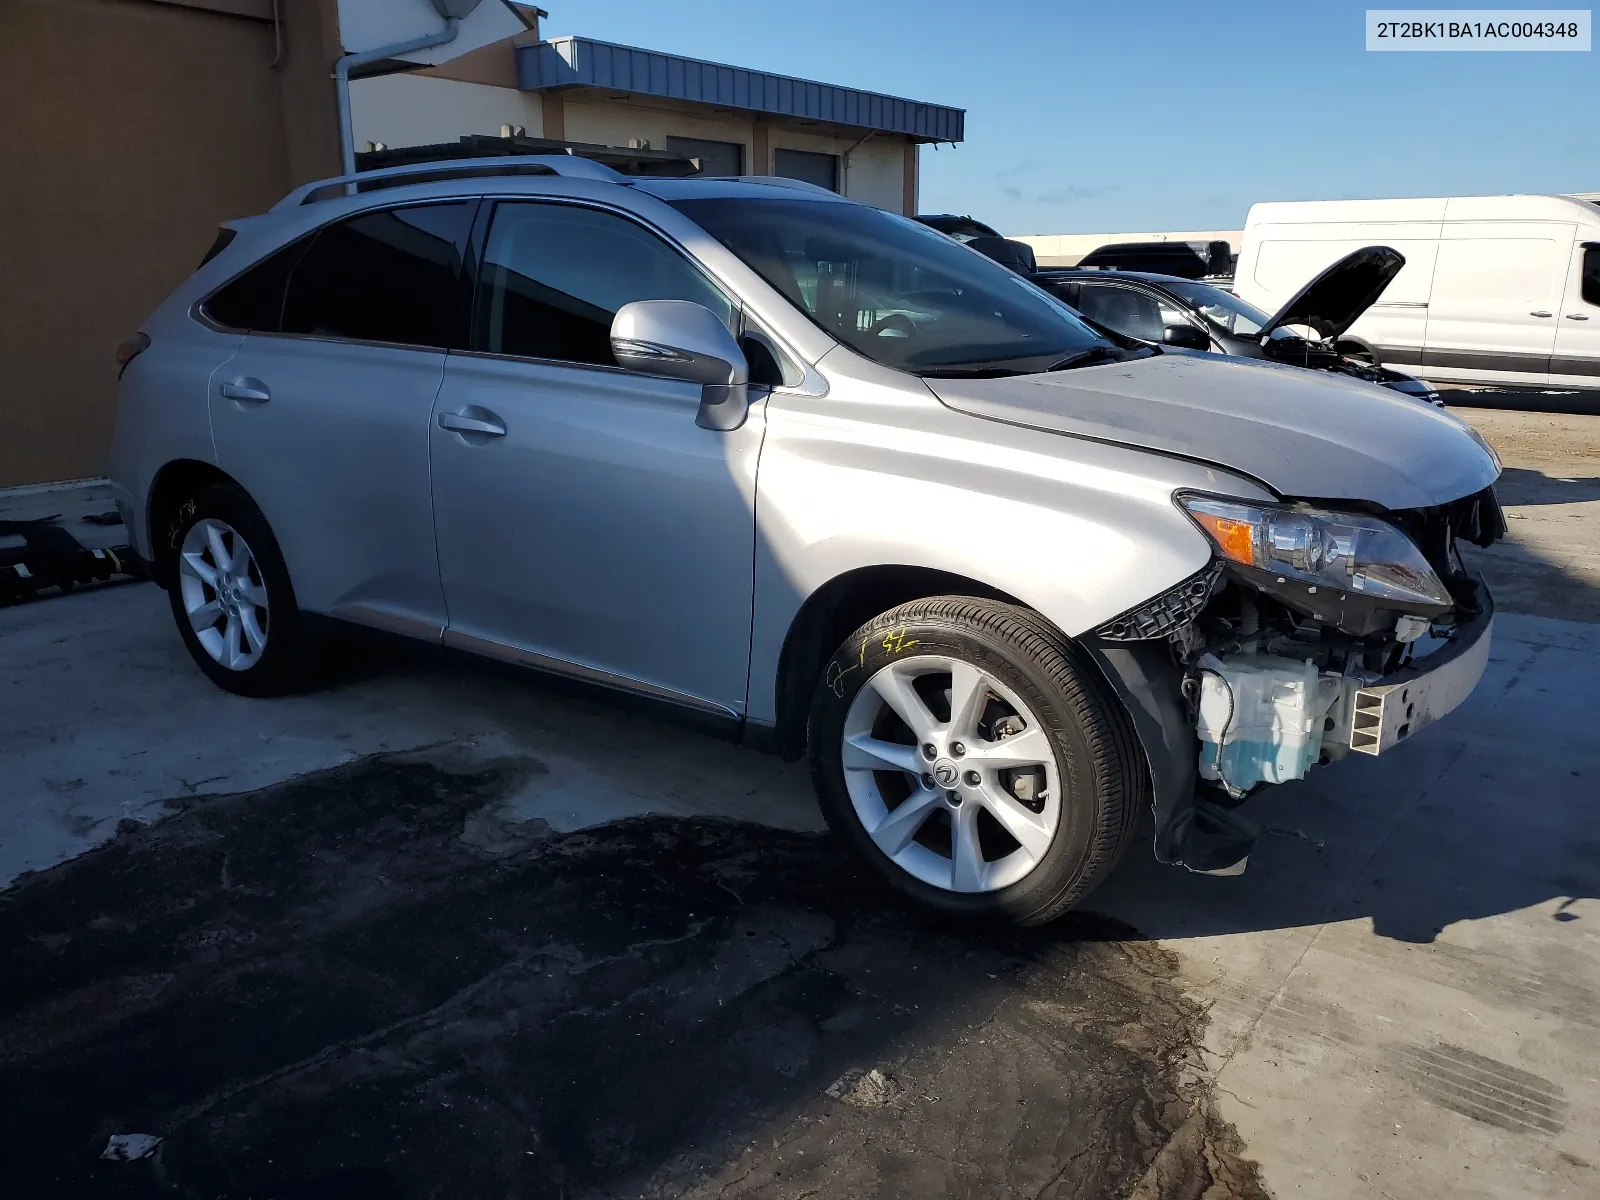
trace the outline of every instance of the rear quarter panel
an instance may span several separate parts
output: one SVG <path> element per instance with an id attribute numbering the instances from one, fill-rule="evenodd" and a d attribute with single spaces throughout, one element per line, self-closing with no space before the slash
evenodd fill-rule
<path id="1" fill-rule="evenodd" d="M 189 459 L 216 464 L 208 407 L 208 391 L 211 375 L 235 353 L 243 335 L 213 331 L 189 317 L 186 311 L 172 313 L 161 310 L 141 328 L 151 337 L 151 346 L 129 364 L 119 384 L 118 404 L 109 460 L 109 475 L 118 504 L 133 516 L 129 529 L 137 552 L 148 560 L 153 556 L 154 540 L 161 532 L 152 529 L 148 508 L 152 484 L 162 467 L 177 460 Z"/>

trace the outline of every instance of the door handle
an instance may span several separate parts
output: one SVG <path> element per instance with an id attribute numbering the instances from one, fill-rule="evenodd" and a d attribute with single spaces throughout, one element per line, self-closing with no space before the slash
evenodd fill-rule
<path id="1" fill-rule="evenodd" d="M 1553 315 L 1550 311 L 1540 310 L 1532 311 L 1529 315 L 1539 318 L 1548 318 Z"/>
<path id="2" fill-rule="evenodd" d="M 441 428 L 461 433 L 470 433 L 494 437 L 505 436 L 506 427 L 497 419 L 483 419 L 459 413 L 439 413 L 438 423 Z"/>
<path id="3" fill-rule="evenodd" d="M 271 397 L 270 391 L 264 383 L 258 379 L 245 377 L 221 383 L 219 390 L 220 395 L 224 398 L 255 403 L 263 403 L 269 401 Z"/>
<path id="4" fill-rule="evenodd" d="M 1567 314 L 1568 319 L 1580 321 L 1584 321 L 1589 319 L 1588 314 L 1576 313 Z"/>

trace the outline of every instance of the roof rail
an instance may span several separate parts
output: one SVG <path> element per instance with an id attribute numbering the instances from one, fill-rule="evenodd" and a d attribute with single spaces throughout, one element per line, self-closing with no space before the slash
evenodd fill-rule
<path id="1" fill-rule="evenodd" d="M 602 163 L 570 154 L 546 154 L 542 155 L 506 155 L 473 159 L 443 160 L 414 163 L 317 180 L 294 189 L 272 207 L 274 212 L 374 188 L 401 186 L 414 182 L 431 182 L 453 178 L 531 174 L 545 174 L 590 179 L 603 182 L 626 183 L 628 178 Z"/>

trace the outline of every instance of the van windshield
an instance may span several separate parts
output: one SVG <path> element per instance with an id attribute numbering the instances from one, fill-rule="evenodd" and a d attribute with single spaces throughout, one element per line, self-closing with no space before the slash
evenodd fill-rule
<path id="1" fill-rule="evenodd" d="M 1095 350 L 1094 361 L 1122 356 L 1122 352 L 1078 318 L 1071 310 L 1010 270 L 913 221 L 862 205 L 828 201 L 739 197 L 673 200 L 673 205 L 717 239 L 832 336 L 876 363 L 921 375 L 1009 375 L 1044 371 Z"/>

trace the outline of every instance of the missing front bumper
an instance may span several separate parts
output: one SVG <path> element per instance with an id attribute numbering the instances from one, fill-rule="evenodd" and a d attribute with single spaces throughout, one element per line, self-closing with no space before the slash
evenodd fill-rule
<path id="1" fill-rule="evenodd" d="M 1348 743 L 1351 751 L 1369 755 L 1379 755 L 1456 709 L 1469 697 L 1486 670 L 1492 638 L 1493 610 L 1484 588 L 1485 610 L 1443 647 L 1406 668 L 1354 692 L 1349 719 Z"/>

